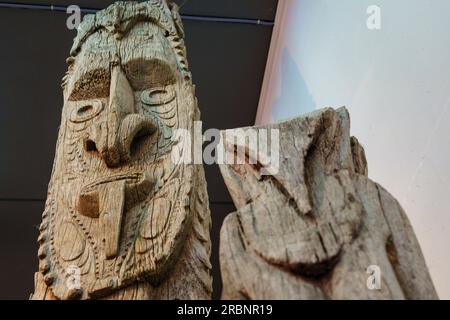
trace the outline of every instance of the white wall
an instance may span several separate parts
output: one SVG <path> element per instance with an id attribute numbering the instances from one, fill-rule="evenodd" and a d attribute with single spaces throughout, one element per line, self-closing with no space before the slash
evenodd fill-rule
<path id="1" fill-rule="evenodd" d="M 266 123 L 288 118 L 319 108 L 347 106 L 352 118 L 352 132 L 364 145 L 368 159 L 370 177 L 384 186 L 397 198 L 405 209 L 413 225 L 422 248 L 436 287 L 441 298 L 450 299 L 450 278 L 447 274 L 450 270 L 450 124 L 450 0 L 280 0 L 279 9 L 256 123 Z M 366 10 L 371 5 L 378 5 L 381 9 L 381 30 L 368 30 L 366 23 L 368 16 Z"/>

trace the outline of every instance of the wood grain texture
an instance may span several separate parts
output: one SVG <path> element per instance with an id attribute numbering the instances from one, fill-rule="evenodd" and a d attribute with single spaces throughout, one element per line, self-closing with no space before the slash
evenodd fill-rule
<path id="1" fill-rule="evenodd" d="M 237 209 L 227 217 L 221 230 L 220 251 L 220 260 L 223 283 L 222 298 L 227 299 L 437 299 L 436 293 L 418 243 L 406 215 L 396 200 L 388 192 L 368 178 L 368 169 L 364 150 L 356 138 L 350 136 L 350 119 L 346 109 L 325 109 L 288 121 L 268 126 L 240 129 L 245 130 L 278 129 L 280 138 L 280 162 L 279 171 L 272 175 L 261 175 L 262 163 L 221 165 L 220 169 Z M 377 266 L 381 272 L 381 289 L 370 290 L 367 283 L 370 276 L 366 270 L 371 266 Z M 225 148 L 232 152 L 240 147 L 235 141 L 227 141 L 224 133 Z"/>
<path id="2" fill-rule="evenodd" d="M 201 119 L 187 62 L 183 30 L 177 6 L 162 0 L 144 2 L 118 2 L 94 15 L 87 15 L 80 27 L 68 60 L 69 68 L 63 81 L 64 103 L 54 165 L 39 237 L 39 269 L 35 277 L 35 290 L 31 299 L 210 299 L 212 291 L 210 255 L 211 248 L 209 232 L 211 223 L 203 166 L 173 163 L 170 153 L 175 144 L 173 137 L 177 128 L 193 132 L 195 121 Z"/>

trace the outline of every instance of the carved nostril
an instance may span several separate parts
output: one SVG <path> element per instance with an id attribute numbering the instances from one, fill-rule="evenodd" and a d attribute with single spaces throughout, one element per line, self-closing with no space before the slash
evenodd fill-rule
<path id="1" fill-rule="evenodd" d="M 97 156 L 99 153 L 95 142 L 89 139 L 85 141 L 84 145 L 85 149 L 87 152 Z"/>
<path id="2" fill-rule="evenodd" d="M 145 145 L 145 142 L 149 140 L 152 135 L 155 131 L 150 129 L 151 128 L 142 128 L 137 132 L 132 141 L 130 145 L 130 155 L 132 156 L 138 153 L 141 148 Z"/>

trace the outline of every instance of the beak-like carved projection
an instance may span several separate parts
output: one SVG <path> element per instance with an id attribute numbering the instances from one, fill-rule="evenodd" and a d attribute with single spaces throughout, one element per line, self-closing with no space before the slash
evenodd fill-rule
<path id="1" fill-rule="evenodd" d="M 153 134 L 157 131 L 157 125 L 152 118 L 137 113 L 135 106 L 133 90 L 125 74 L 119 64 L 112 67 L 109 101 L 107 109 L 107 121 L 106 126 L 98 129 L 98 133 L 94 142 L 103 160 L 108 167 L 112 168 L 128 162 L 131 156 L 131 147 L 134 141 L 145 136 L 149 136 Z"/>

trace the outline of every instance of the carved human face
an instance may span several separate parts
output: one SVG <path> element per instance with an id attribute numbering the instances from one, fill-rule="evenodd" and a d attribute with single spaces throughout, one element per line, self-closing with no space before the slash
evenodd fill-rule
<path id="1" fill-rule="evenodd" d="M 193 120 L 191 111 L 195 103 L 192 86 L 178 69 L 174 51 L 160 28 L 148 22 L 136 24 L 122 39 L 101 30 L 89 36 L 75 60 L 65 90 L 65 102 L 54 172 L 50 189 L 53 194 L 49 196 L 50 236 L 54 239 L 50 244 L 48 259 L 59 267 L 54 286 L 57 295 L 80 295 L 93 297 L 100 296 L 143 277 L 158 283 L 171 265 L 172 257 L 179 251 L 189 220 L 190 167 L 172 164 L 170 153 L 173 145 L 171 138 L 175 129 L 180 128 L 190 129 Z M 70 292 L 63 285 L 64 280 L 61 275 L 68 266 L 75 266 L 81 270 L 82 291 Z M 96 284 L 90 288 L 83 288 L 83 282 Z"/>

